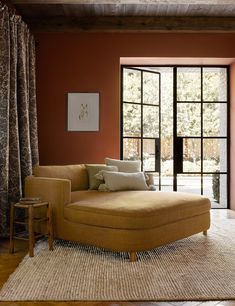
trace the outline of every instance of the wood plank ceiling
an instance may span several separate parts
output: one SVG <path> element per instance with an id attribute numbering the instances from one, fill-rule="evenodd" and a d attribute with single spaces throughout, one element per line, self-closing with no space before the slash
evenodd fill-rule
<path id="1" fill-rule="evenodd" d="M 125 31 L 132 32 L 140 31 L 149 32 L 156 31 L 163 32 L 168 31 L 201 32 L 235 32 L 235 0 L 210 0 L 206 1 L 202 0 L 128 0 L 103 0 L 99 1 L 91 0 L 11 0 L 11 2 L 29 25 L 33 31 L 102 31 L 121 32 Z"/>

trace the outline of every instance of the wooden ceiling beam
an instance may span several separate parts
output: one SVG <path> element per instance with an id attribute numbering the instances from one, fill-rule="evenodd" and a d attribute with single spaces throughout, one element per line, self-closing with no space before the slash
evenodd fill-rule
<path id="1" fill-rule="evenodd" d="M 148 4 L 167 5 L 201 5 L 205 4 L 210 5 L 222 5 L 220 6 L 229 5 L 234 5 L 235 1 L 233 0 L 178 0 L 144 0 L 146 1 L 140 0 L 12 0 L 10 1 L 14 4 L 134 4 L 139 5 L 144 4 L 144 5 Z"/>
<path id="2" fill-rule="evenodd" d="M 138 16 L 132 17 L 117 17 L 64 17 L 42 18 L 34 18 L 25 20 L 30 27 L 35 32 L 80 32 L 97 32 L 101 31 L 108 32 L 183 32 L 235 32 L 235 17 L 136 17 Z"/>

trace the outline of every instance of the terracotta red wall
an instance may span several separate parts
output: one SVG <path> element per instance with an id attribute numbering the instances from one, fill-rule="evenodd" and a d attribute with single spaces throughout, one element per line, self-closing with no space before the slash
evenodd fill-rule
<path id="1" fill-rule="evenodd" d="M 36 35 L 36 39 L 39 43 L 37 50 L 37 89 L 39 136 L 40 164 L 59 164 L 88 162 L 93 163 L 103 162 L 104 156 L 119 157 L 120 129 L 119 119 L 120 73 L 120 57 L 230 57 L 235 57 L 235 34 L 184 34 L 180 33 L 174 34 L 163 33 L 159 34 L 85 33 L 42 33 Z M 100 114 L 100 132 L 66 132 L 66 93 L 74 91 L 89 92 L 100 92 L 101 107 Z"/>
<path id="2" fill-rule="evenodd" d="M 106 37 L 93 35 L 47 34 L 40 34 L 36 38 L 40 45 L 37 48 L 37 88 L 38 110 L 39 138 L 40 160 L 40 164 L 58 164 L 92 162 L 102 162 L 105 156 L 111 156 L 118 157 L 119 151 L 119 60 L 111 45 L 105 41 Z M 100 92 L 100 132 L 66 132 L 66 93 L 75 91 L 86 92 Z"/>

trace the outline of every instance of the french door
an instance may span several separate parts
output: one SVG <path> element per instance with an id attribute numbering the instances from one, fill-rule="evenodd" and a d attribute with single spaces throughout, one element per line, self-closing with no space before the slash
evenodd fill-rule
<path id="1" fill-rule="evenodd" d="M 174 127 L 173 131 L 174 135 L 174 190 L 190 192 L 201 194 L 210 197 L 214 208 L 219 207 L 227 208 L 228 182 L 228 98 L 228 67 L 174 67 Z"/>
<path id="2" fill-rule="evenodd" d="M 229 99 L 228 82 L 229 74 L 228 67 L 195 66 L 191 67 L 179 66 L 172 67 L 122 67 L 121 114 L 121 158 L 132 160 L 140 159 L 142 164 L 142 170 L 155 173 L 155 183 L 159 190 L 168 191 L 180 191 L 201 194 L 209 197 L 214 208 L 228 208 L 229 180 L 228 164 L 229 158 L 229 136 L 228 111 Z"/>
<path id="3" fill-rule="evenodd" d="M 122 97 L 122 133 L 121 152 L 123 159 L 134 160 L 141 160 L 141 168 L 145 171 L 158 173 L 158 180 L 157 184 L 160 186 L 161 172 L 160 153 L 161 115 L 161 95 L 160 91 L 161 87 L 161 76 L 159 72 L 153 72 L 142 69 L 132 67 L 130 68 L 123 68 Z"/>

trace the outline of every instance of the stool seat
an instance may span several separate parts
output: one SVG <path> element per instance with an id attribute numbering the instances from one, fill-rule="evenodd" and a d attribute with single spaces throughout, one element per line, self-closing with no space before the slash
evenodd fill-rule
<path id="1" fill-rule="evenodd" d="M 35 233 L 34 228 L 34 224 L 41 222 L 46 222 L 47 226 L 48 242 L 49 246 L 49 250 L 53 250 L 53 236 L 52 217 L 52 213 L 51 206 L 49 202 L 41 201 L 36 201 L 38 202 L 28 200 L 21 202 L 15 203 L 11 205 L 10 224 L 10 253 L 14 253 L 14 240 L 16 239 L 29 241 L 29 256 L 32 257 L 34 256 L 34 251 L 35 239 L 45 236 L 41 234 Z M 24 209 L 28 215 L 28 218 L 20 219 L 15 218 L 15 209 Z M 39 218 L 35 217 L 34 210 L 42 207 L 46 207 L 46 216 L 40 217 Z M 15 224 L 24 225 L 29 229 L 25 232 L 21 233 L 15 233 Z"/>

